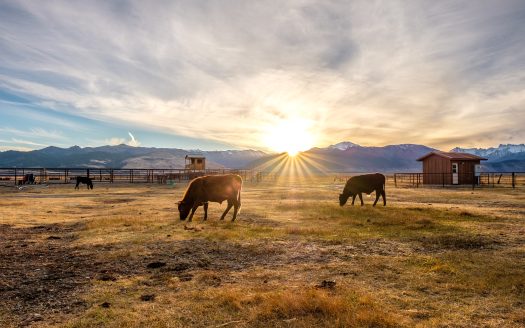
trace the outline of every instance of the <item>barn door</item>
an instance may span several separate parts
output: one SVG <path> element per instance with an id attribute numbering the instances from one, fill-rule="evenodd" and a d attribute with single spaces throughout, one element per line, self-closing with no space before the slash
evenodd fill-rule
<path id="1" fill-rule="evenodd" d="M 458 163 L 452 163 L 452 184 L 457 185 L 459 183 L 458 174 Z"/>

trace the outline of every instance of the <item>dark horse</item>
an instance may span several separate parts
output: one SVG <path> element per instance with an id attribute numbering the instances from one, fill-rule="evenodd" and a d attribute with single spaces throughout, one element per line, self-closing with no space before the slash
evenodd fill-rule
<path id="1" fill-rule="evenodd" d="M 86 184 L 88 189 L 93 189 L 93 184 L 91 178 L 87 177 L 77 176 L 76 179 L 76 184 L 75 189 L 79 189 L 79 183 Z"/>

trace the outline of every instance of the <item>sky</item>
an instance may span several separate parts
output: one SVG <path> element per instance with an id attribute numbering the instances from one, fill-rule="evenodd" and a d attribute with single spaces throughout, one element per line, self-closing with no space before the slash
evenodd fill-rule
<path id="1" fill-rule="evenodd" d="M 32 150 L 52 145 L 61 147 L 117 144 L 194 149 L 245 149 L 276 150 L 276 144 L 291 139 L 300 146 L 325 146 L 346 140 L 368 146 L 409 143 L 422 144 L 444 150 L 456 147 L 486 147 L 525 141 L 525 0 L 466 1 L 294 1 L 229 1 L 48 1 L 0 0 L 0 149 Z"/>

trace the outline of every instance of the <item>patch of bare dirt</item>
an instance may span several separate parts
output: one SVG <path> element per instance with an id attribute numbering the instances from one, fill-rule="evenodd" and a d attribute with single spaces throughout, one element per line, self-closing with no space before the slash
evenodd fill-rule
<path id="1" fill-rule="evenodd" d="M 66 245 L 75 238 L 74 231 L 78 229 L 78 225 L 65 226 L 55 225 L 38 226 L 27 228 L 14 228 L 8 225 L 0 225 L 0 297 L 3 301 L 0 309 L 19 319 L 18 325 L 26 325 L 43 319 L 43 315 L 47 313 L 68 313 L 85 306 L 79 295 L 88 278 L 81 274 L 85 266 L 89 266 L 89 258 L 78 254 Z"/>
<path id="2" fill-rule="evenodd" d="M 117 198 L 115 199 L 106 199 L 102 200 L 102 203 L 107 204 L 114 204 L 129 203 L 135 200 L 134 198 Z"/>
<path id="3" fill-rule="evenodd" d="M 494 249 L 499 247 L 504 244 L 502 240 L 493 237 L 480 235 L 439 235 L 435 236 L 423 236 L 415 240 L 420 243 L 423 249 L 432 251 L 441 250 L 473 250 Z"/>

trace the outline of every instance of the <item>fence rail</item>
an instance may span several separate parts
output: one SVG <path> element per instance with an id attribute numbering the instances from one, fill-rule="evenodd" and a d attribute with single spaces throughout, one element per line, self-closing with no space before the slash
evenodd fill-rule
<path id="1" fill-rule="evenodd" d="M 190 180 L 199 176 L 208 175 L 228 174 L 228 173 L 240 175 L 245 181 L 258 182 L 269 179 L 275 179 L 275 174 L 253 170 L 235 169 L 211 169 L 201 170 L 179 169 L 148 169 L 144 168 L 136 169 L 91 168 L 90 168 L 0 168 L 0 184 L 12 184 L 17 185 L 29 182 L 40 184 L 61 184 L 76 183 L 76 177 L 81 176 L 90 177 L 94 182 L 101 183 L 157 183 L 162 184 Z M 33 175 L 34 181 L 26 181 L 29 175 Z"/>
<path id="2" fill-rule="evenodd" d="M 447 187 L 453 185 L 477 187 L 510 187 L 514 188 L 521 187 L 525 187 L 525 172 L 486 172 L 480 173 L 478 177 L 471 173 L 463 174 L 453 174 L 448 172 L 446 173 L 395 173 L 393 177 L 395 186 L 398 187 L 407 187 L 436 186 Z"/>

